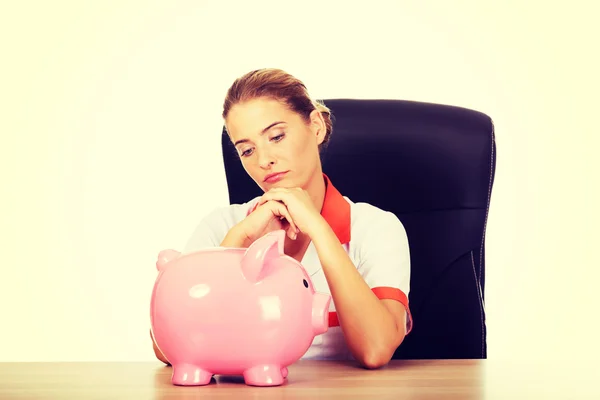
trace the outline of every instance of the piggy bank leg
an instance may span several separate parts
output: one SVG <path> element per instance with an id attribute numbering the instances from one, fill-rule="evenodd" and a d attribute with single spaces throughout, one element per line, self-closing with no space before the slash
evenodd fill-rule
<path id="1" fill-rule="evenodd" d="M 206 385 L 210 383 L 213 374 L 194 365 L 182 363 L 182 364 L 173 365 L 172 383 L 175 385 L 186 386 L 191 386 Z"/>
<path id="2" fill-rule="evenodd" d="M 283 367 L 281 370 L 282 377 L 285 379 L 288 375 L 288 371 L 287 367 Z"/>
<path id="3" fill-rule="evenodd" d="M 244 379 L 246 384 L 254 386 L 275 386 L 283 384 L 284 378 L 282 374 L 283 370 L 280 366 L 272 365 L 257 365 L 247 370 L 243 373 Z"/>

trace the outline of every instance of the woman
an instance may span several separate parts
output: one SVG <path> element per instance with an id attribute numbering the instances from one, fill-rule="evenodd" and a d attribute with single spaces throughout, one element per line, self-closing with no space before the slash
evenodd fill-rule
<path id="1" fill-rule="evenodd" d="M 303 83 L 285 72 L 277 69 L 264 69 L 251 72 L 237 79 L 227 92 L 222 116 L 229 136 L 236 149 L 245 170 L 263 191 L 263 195 L 243 204 L 235 204 L 217 209 L 202 220 L 187 244 L 184 253 L 212 246 L 245 247 L 268 232 L 279 229 L 286 229 L 285 253 L 301 262 L 313 280 L 315 290 L 332 294 L 328 332 L 317 337 L 303 358 L 324 359 L 355 359 L 366 368 L 377 368 L 386 365 L 412 326 L 407 297 L 409 292 L 410 268 L 408 241 L 402 224 L 395 215 L 365 203 L 355 203 L 340 194 L 322 170 L 319 150 L 327 143 L 332 132 L 331 116 L 326 106 L 311 99 Z M 167 361 L 154 346 L 159 360 Z"/>

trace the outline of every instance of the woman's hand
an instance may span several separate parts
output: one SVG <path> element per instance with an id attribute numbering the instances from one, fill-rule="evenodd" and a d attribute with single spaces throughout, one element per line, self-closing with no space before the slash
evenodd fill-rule
<path id="1" fill-rule="evenodd" d="M 322 218 L 319 211 L 315 206 L 307 192 L 300 188 L 273 188 L 261 196 L 258 202 L 259 207 L 264 204 L 272 202 L 278 202 L 285 206 L 291 219 L 299 231 L 311 236 L 311 229 L 315 228 L 320 223 Z"/>
<path id="2" fill-rule="evenodd" d="M 242 235 L 245 247 L 249 246 L 253 242 L 267 233 L 277 230 L 285 230 L 288 237 L 295 239 L 298 233 L 298 229 L 293 220 L 285 205 L 276 201 L 268 201 L 258 205 L 256 209 L 243 220 L 234 227 L 239 234 Z"/>

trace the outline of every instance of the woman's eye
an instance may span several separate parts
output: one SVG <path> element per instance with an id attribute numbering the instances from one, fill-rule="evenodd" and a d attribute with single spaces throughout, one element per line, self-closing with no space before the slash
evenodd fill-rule
<path id="1" fill-rule="evenodd" d="M 241 153 L 242 154 L 240 155 L 245 157 L 250 155 L 252 149 L 248 149 L 244 151 Z"/>
<path id="2" fill-rule="evenodd" d="M 281 134 L 280 134 L 276 136 L 271 139 L 272 140 L 276 141 L 276 142 L 281 140 L 286 135 L 283 133 Z"/>

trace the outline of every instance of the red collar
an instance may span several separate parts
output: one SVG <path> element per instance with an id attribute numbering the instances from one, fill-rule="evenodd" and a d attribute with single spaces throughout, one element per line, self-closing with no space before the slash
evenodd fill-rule
<path id="1" fill-rule="evenodd" d="M 322 206 L 321 214 L 328 223 L 338 238 L 341 244 L 345 244 L 349 242 L 351 237 L 351 217 L 350 204 L 344 199 L 342 195 L 334 186 L 327 175 L 323 174 L 326 185 L 326 190 L 323 207 Z"/>
<path id="2" fill-rule="evenodd" d="M 332 229 L 339 240 L 341 244 L 346 244 L 350 241 L 351 235 L 351 215 L 350 204 L 346 201 L 342 195 L 334 186 L 327 175 L 323 173 L 326 186 L 325 198 L 321 212 L 321 216 L 325 219 Z M 257 203 L 248 212 L 249 215 L 257 206 Z"/>

